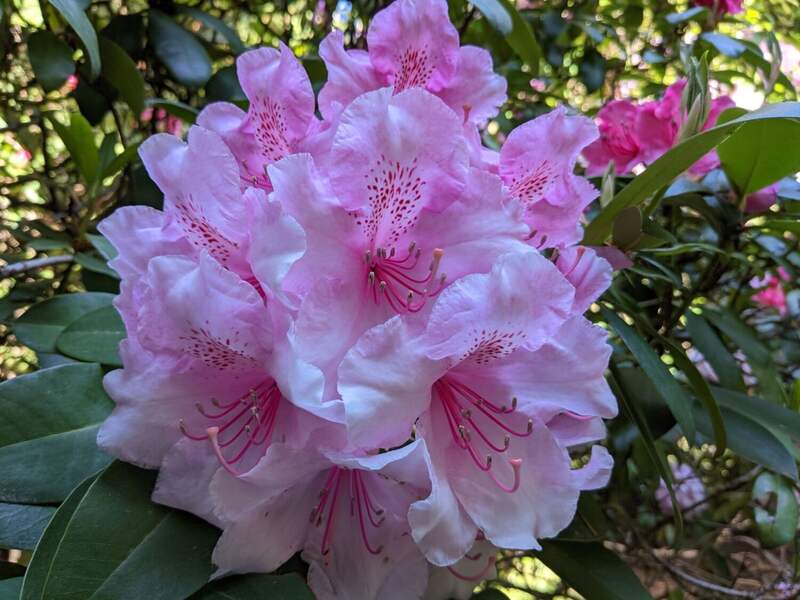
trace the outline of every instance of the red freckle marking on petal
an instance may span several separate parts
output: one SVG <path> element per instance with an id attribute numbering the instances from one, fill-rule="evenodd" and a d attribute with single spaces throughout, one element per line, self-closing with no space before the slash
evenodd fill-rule
<path id="1" fill-rule="evenodd" d="M 472 330 L 472 343 L 468 350 L 462 355 L 461 360 L 471 360 L 480 365 L 485 365 L 493 361 L 507 356 L 522 343 L 527 336 L 523 331 L 480 330 L 482 331 Z"/>
<path id="2" fill-rule="evenodd" d="M 233 337 L 224 340 L 214 335 L 204 328 L 197 328 L 191 327 L 189 335 L 180 337 L 184 344 L 184 350 L 188 355 L 200 360 L 209 367 L 220 370 L 246 370 L 258 368 L 258 364 L 256 360 L 242 349 L 237 349 L 233 346 L 240 334 L 238 330 L 234 332 Z"/>
<path id="3" fill-rule="evenodd" d="M 231 258 L 239 249 L 238 243 L 230 240 L 222 234 L 208 221 L 201 208 L 194 201 L 191 195 L 187 198 L 179 198 L 175 205 L 177 210 L 177 218 L 187 238 L 192 245 L 201 250 L 206 249 L 220 264 L 227 265 Z"/>
<path id="4" fill-rule="evenodd" d="M 289 145 L 283 107 L 270 98 L 266 98 L 255 104 L 253 112 L 256 122 L 256 130 L 255 137 L 259 144 L 261 153 L 267 164 L 275 162 L 292 153 Z"/>
<path id="5" fill-rule="evenodd" d="M 527 210 L 531 210 L 532 206 L 540 201 L 544 197 L 544 193 L 557 181 L 558 177 L 549 161 L 543 160 L 535 169 L 529 172 L 520 172 L 513 176 L 509 185 L 509 189 L 512 196 L 519 198 L 525 205 Z"/>
<path id="6" fill-rule="evenodd" d="M 424 88 L 428 83 L 434 71 L 434 65 L 427 46 L 419 48 L 410 47 L 405 49 L 396 59 L 399 66 L 394 78 L 394 95 L 412 87 L 420 87 Z"/>

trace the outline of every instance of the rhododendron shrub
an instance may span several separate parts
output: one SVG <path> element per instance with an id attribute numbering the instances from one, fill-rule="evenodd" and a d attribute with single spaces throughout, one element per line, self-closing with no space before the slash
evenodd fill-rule
<path id="1" fill-rule="evenodd" d="M 594 445 L 588 465 L 574 469 L 569 451 L 604 439 L 604 420 L 616 416 L 617 406 L 604 378 L 610 350 L 604 332 L 581 315 L 609 284 L 610 266 L 590 250 L 579 248 L 580 216 L 598 190 L 573 172 L 579 152 L 598 136 L 592 122 L 559 108 L 512 131 L 498 156 L 481 147 L 476 127 L 497 112 L 506 87 L 483 50 L 460 46 L 444 2 L 399 0 L 373 20 L 366 55 L 343 51 L 338 33 L 324 42 L 331 76 L 319 94 L 324 120 L 314 116 L 314 97 L 304 69 L 288 48 L 250 50 L 237 60 L 237 73 L 251 104 L 248 113 L 222 102 L 208 106 L 184 142 L 168 135 L 154 135 L 139 150 L 149 174 L 165 194 L 165 211 L 122 207 L 100 226 L 119 254 L 111 264 L 122 277 L 122 293 L 115 302 L 129 334 L 122 347 L 123 368 L 106 376 L 105 387 L 118 406 L 99 431 L 99 445 L 125 461 L 161 470 L 153 500 L 192 512 L 224 529 L 212 559 L 222 573 L 273 572 L 300 549 L 311 566 L 308 581 L 318 598 L 421 598 L 433 566 L 479 582 L 485 572 L 461 574 L 458 566 L 480 538 L 504 549 L 534 549 L 571 523 L 581 490 L 605 486 L 613 463 L 603 446 Z M 542 253 L 545 248 L 564 250 L 557 262 Z"/>

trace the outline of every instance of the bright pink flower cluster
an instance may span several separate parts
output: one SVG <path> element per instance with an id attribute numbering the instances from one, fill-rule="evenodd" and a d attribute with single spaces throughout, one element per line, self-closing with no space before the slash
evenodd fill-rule
<path id="1" fill-rule="evenodd" d="M 695 0 L 695 5 L 710 8 L 716 15 L 735 14 L 743 12 L 743 0 Z"/>
<path id="2" fill-rule="evenodd" d="M 772 308 L 776 309 L 782 317 L 787 314 L 788 307 L 784 287 L 785 283 L 790 281 L 791 277 L 786 269 L 778 267 L 778 275 L 774 275 L 768 272 L 761 278 L 753 278 L 750 282 L 751 287 L 758 291 L 752 296 L 752 300 L 763 307 Z"/>
<path id="3" fill-rule="evenodd" d="M 118 405 L 99 433 L 99 444 L 121 459 L 160 471 L 153 499 L 197 514 L 224 529 L 213 557 L 222 573 L 275 570 L 298 550 L 310 565 L 309 582 L 317 597 L 353 600 L 461 597 L 493 571 L 496 548 L 530 549 L 562 530 L 573 518 L 580 491 L 605 486 L 613 462 L 598 442 L 605 437 L 604 420 L 616 415 L 616 403 L 603 377 L 610 353 L 605 333 L 582 315 L 610 283 L 611 267 L 592 250 L 578 246 L 581 214 L 598 192 L 573 170 L 579 152 L 598 136 L 593 122 L 559 108 L 512 131 L 499 153 L 482 146 L 479 127 L 496 114 L 505 97 L 505 81 L 493 73 L 490 54 L 476 47 L 461 47 L 444 0 L 398 0 L 373 18 L 366 50 L 345 50 L 340 32 L 331 33 L 320 47 L 329 77 L 316 100 L 304 68 L 287 47 L 254 50 L 239 57 L 236 68 L 250 109 L 220 103 L 207 106 L 184 142 L 166 133 L 150 137 L 139 151 L 149 173 L 164 193 L 164 211 L 141 206 L 119 208 L 100 227 L 120 253 L 111 264 L 123 278 L 117 305 L 129 334 L 119 350 L 125 367 L 106 376 L 105 386 Z"/>
<path id="4" fill-rule="evenodd" d="M 681 80 L 668 87 L 661 99 L 637 104 L 629 100 L 616 100 L 608 103 L 596 114 L 600 137 L 586 148 L 583 154 L 588 163 L 587 174 L 600 176 L 605 170 L 612 160 L 617 174 L 628 174 L 639 164 L 650 164 L 674 146 L 679 140 L 679 133 L 687 118 L 681 106 L 681 97 L 687 81 Z M 735 105 L 728 96 L 721 96 L 712 100 L 710 111 L 703 128 L 707 129 L 715 125 L 720 113 Z M 689 170 L 690 174 L 702 176 L 720 165 L 716 151 L 711 151 L 693 165 Z"/>

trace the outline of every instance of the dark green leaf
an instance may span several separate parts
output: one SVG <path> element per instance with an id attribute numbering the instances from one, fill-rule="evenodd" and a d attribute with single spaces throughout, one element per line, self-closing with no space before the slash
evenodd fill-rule
<path id="1" fill-rule="evenodd" d="M 54 118 L 49 119 L 53 127 L 63 142 L 76 164 L 85 183 L 89 186 L 95 182 L 98 174 L 99 154 L 95 141 L 95 136 L 91 126 L 85 118 L 79 113 L 71 113 L 69 126 L 59 122 Z"/>
<path id="2" fill-rule="evenodd" d="M 87 234 L 87 237 L 94 248 L 108 261 L 110 261 L 118 255 L 116 248 L 102 235 L 98 234 Z"/>
<path id="3" fill-rule="evenodd" d="M 15 549 L 32 550 L 35 546 L 56 509 L 53 507 L 18 504 L 0 503 L 0 547 Z"/>
<path id="4" fill-rule="evenodd" d="M 512 24 L 512 30 L 505 38 L 508 43 L 514 51 L 528 66 L 530 70 L 530 75 L 534 77 L 538 75 L 541 56 L 541 49 L 528 22 L 524 18 L 517 10 L 514 4 L 507 0 L 498 0 L 505 8 L 511 18 Z"/>
<path id="5" fill-rule="evenodd" d="M 771 431 L 753 419 L 734 411 L 730 410 L 723 406 L 721 411 L 728 438 L 728 446 L 733 452 L 746 459 L 797 480 L 797 466 L 793 456 L 779 438 Z M 695 404 L 695 417 L 699 432 L 704 441 L 713 442 L 713 428 L 706 412 L 700 405 Z"/>
<path id="6" fill-rule="evenodd" d="M 206 583 L 213 571 L 211 553 L 219 534 L 218 530 L 187 514 L 154 504 L 149 498 L 157 475 L 117 461 L 111 465 L 91 486 L 78 505 L 51 557 L 49 571 L 37 571 L 37 578 L 25 583 L 36 591 L 22 594 L 25 600 L 73 600 L 77 598 L 89 600 L 173 600 L 190 596 Z"/>
<path id="7" fill-rule="evenodd" d="M 110 305 L 86 314 L 68 326 L 59 336 L 56 343 L 58 350 L 66 355 L 83 361 L 100 363 L 113 366 L 122 366 L 118 351 L 119 344 L 126 336 L 125 327 L 116 309 Z"/>
<path id="8" fill-rule="evenodd" d="M 741 375 L 741 368 L 713 329 L 703 317 L 688 310 L 685 315 L 688 331 L 694 345 L 709 363 L 718 377 L 720 384 L 724 387 L 744 392 L 746 388 Z"/>
<path id="9" fill-rule="evenodd" d="M 17 600 L 19 599 L 23 581 L 23 577 L 17 577 L 1 580 L 0 581 L 0 600 Z"/>
<path id="10" fill-rule="evenodd" d="M 674 25 L 682 23 L 686 21 L 695 19 L 698 17 L 704 16 L 707 11 L 704 7 L 694 7 L 690 9 L 679 13 L 669 13 L 665 18 L 667 22 Z"/>
<path id="11" fill-rule="evenodd" d="M 209 584 L 190 598 L 190 600 L 257 600 L 261 598 L 273 600 L 313 600 L 314 597 L 303 579 L 298 574 L 277 575 L 251 574 L 247 575 L 226 578 Z"/>
<path id="12" fill-rule="evenodd" d="M 478 9 L 495 29 L 504 36 L 508 36 L 513 31 L 513 24 L 509 13 L 506 7 L 498 0 L 471 0 L 472 4 Z"/>
<path id="13" fill-rule="evenodd" d="M 764 546 L 769 547 L 774 547 L 789 543 L 795 539 L 798 526 L 798 503 L 794 493 L 794 489 L 784 478 L 774 474 L 765 472 L 758 476 L 753 485 L 752 498 L 756 504 L 754 511 L 757 532 Z"/>
<path id="14" fill-rule="evenodd" d="M 635 329 L 627 325 L 613 312 L 603 308 L 604 317 L 612 329 L 617 333 L 636 359 L 642 368 L 655 384 L 659 395 L 663 398 L 680 425 L 683 432 L 692 445 L 694 444 L 695 430 L 694 420 L 692 416 L 691 401 L 675 378 L 671 374 L 669 370 L 656 353 L 638 333 Z"/>
<path id="15" fill-rule="evenodd" d="M 709 129 L 689 138 L 676 146 L 659 158 L 612 199 L 586 228 L 583 241 L 584 245 L 601 245 L 609 235 L 617 215 L 626 207 L 640 205 L 646 201 L 649 197 L 687 169 L 710 150 L 732 135 L 736 135 L 738 129 L 742 124 L 752 122 L 761 124 L 776 119 L 782 120 L 800 118 L 800 103 L 788 102 L 779 104 L 767 105 L 760 109 Z"/>
<path id="16" fill-rule="evenodd" d="M 754 375 L 758 381 L 758 387 L 767 399 L 780 404 L 788 404 L 788 399 L 768 348 L 760 341 L 756 333 L 742 321 L 732 312 L 726 309 L 719 308 L 714 310 L 706 309 L 703 314 L 721 331 L 728 337 L 740 348 L 747 358 Z"/>
<path id="17" fill-rule="evenodd" d="M 25 574 L 25 578 L 21 600 L 43 599 L 43 590 L 42 585 L 46 579 L 51 569 L 53 559 L 66 529 L 78 505 L 96 477 L 90 477 L 74 488 L 56 511 L 36 546 L 30 564 Z"/>
<path id="18" fill-rule="evenodd" d="M 103 171 L 102 176 L 103 179 L 114 175 L 126 167 L 131 161 L 135 159 L 138 154 L 138 149 L 142 142 L 136 142 L 126 148 L 123 152 L 116 156 L 114 158 Z"/>
<path id="19" fill-rule="evenodd" d="M 48 503 L 62 501 L 76 484 L 110 463 L 110 458 L 98 449 L 96 442 L 97 428 L 112 409 L 112 403 L 102 388 L 102 371 L 97 364 L 66 364 L 15 378 L 0 384 L 0 414 L 4 415 L 0 423 L 0 501 L 30 503 Z"/>
<path id="20" fill-rule="evenodd" d="M 224 21 L 195 8 L 187 7 L 179 7 L 180 12 L 193 18 L 222 35 L 226 40 L 235 54 L 240 54 L 247 49 L 234 29 L 227 25 Z"/>
<path id="21" fill-rule="evenodd" d="M 75 261 L 83 267 L 83 268 L 112 278 L 119 279 L 118 274 L 105 263 L 107 262 L 89 253 L 80 253 L 75 256 Z"/>
<path id="22" fill-rule="evenodd" d="M 149 14 L 149 34 L 152 41 L 156 56 L 161 60 L 175 79 L 180 83 L 189 87 L 199 87 L 205 84 L 212 74 L 211 62 L 205 49 L 196 37 L 162 12 L 152 9 Z"/>
<path id="23" fill-rule="evenodd" d="M 213 75 L 206 85 L 206 97 L 209 102 L 214 101 L 245 102 L 247 98 L 239 83 L 235 67 L 231 66 L 219 70 Z"/>
<path id="24" fill-rule="evenodd" d="M 187 123 L 191 124 L 195 122 L 198 113 L 197 109 L 178 101 L 169 100 L 158 98 L 155 98 L 146 100 L 146 106 L 156 108 L 162 108 L 170 114 L 179 118 Z"/>
<path id="25" fill-rule="evenodd" d="M 48 31 L 37 31 L 30 36 L 27 41 L 29 57 L 35 76 L 46 92 L 60 88 L 65 82 L 67 78 L 75 72 L 75 67 L 72 57 L 72 51 L 68 45 L 52 33 Z"/>
<path id="26" fill-rule="evenodd" d="M 800 414 L 781 405 L 742 393 L 730 390 L 714 387 L 713 393 L 721 405 L 757 421 L 768 428 L 786 435 L 792 439 L 800 441 Z"/>
<path id="27" fill-rule="evenodd" d="M 11 578 L 22 577 L 25 573 L 25 568 L 22 564 L 0 561 L 0 580 L 11 579 Z"/>
<path id="28" fill-rule="evenodd" d="M 103 64 L 102 73 L 104 78 L 116 88 L 123 99 L 137 117 L 144 108 L 144 99 L 145 95 L 144 80 L 134 62 L 122 48 L 108 39 L 100 37 L 100 47 Z"/>
<path id="29" fill-rule="evenodd" d="M 579 593 L 590 600 L 653 600 L 650 595 L 630 568 L 615 554 L 599 543 L 569 542 L 557 540 L 541 540 L 542 550 L 536 554 L 545 564 Z"/>
<path id="30" fill-rule="evenodd" d="M 760 123 L 752 123 L 743 125 L 735 136 L 719 145 L 718 152 L 725 172 L 742 197 L 746 196 L 800 170 L 800 121 L 788 120 Z"/>
<path id="31" fill-rule="evenodd" d="M 91 79 L 93 80 L 100 74 L 101 68 L 101 56 L 99 51 L 97 35 L 92 25 L 80 4 L 74 0 L 49 0 L 50 4 L 61 14 L 82 41 L 89 58 Z"/>
<path id="32" fill-rule="evenodd" d="M 12 328 L 19 341 L 38 352 L 47 352 L 52 353 L 56 351 L 56 340 L 62 331 L 71 323 L 83 315 L 104 306 L 110 305 L 113 299 L 113 294 L 88 292 L 56 296 L 34 305 L 12 324 Z"/>

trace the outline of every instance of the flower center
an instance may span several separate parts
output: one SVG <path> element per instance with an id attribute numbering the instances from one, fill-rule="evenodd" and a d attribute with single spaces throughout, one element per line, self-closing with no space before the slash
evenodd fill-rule
<path id="1" fill-rule="evenodd" d="M 379 247 L 375 252 L 367 251 L 364 256 L 367 267 L 366 288 L 367 294 L 371 294 L 376 306 L 384 299 L 396 313 L 407 312 L 415 313 L 422 309 L 428 299 L 438 295 L 444 287 L 447 275 L 438 273 L 443 251 L 437 248 L 432 252 L 432 259 L 425 276 L 416 274 L 421 252 L 412 241 L 405 256 L 397 258 L 394 246 L 389 250 Z"/>
<path id="2" fill-rule="evenodd" d="M 502 490 L 511 493 L 519 488 L 519 472 L 522 460 L 518 458 L 508 459 L 513 472 L 513 483 L 508 486 L 499 481 L 493 471 L 493 456 L 507 453 L 512 435 L 519 438 L 530 436 L 533 430 L 533 422 L 528 418 L 526 430 L 519 431 L 508 423 L 512 415 L 516 414 L 517 399 L 512 397 L 510 406 L 500 406 L 484 397 L 466 385 L 450 377 L 442 377 L 434 383 L 434 389 L 443 407 L 453 440 L 463 450 L 467 452 L 478 469 L 487 473 L 496 485 Z M 498 443 L 498 439 L 502 439 L 502 443 Z"/>
<path id="3" fill-rule="evenodd" d="M 426 46 L 421 48 L 411 48 L 406 49 L 398 59 L 399 67 L 394 80 L 394 94 L 397 94 L 407 89 L 414 87 L 419 87 L 424 88 L 427 84 L 434 71 L 434 66 Z"/>
<path id="4" fill-rule="evenodd" d="M 380 554 L 383 547 L 374 548 L 368 538 L 367 523 L 371 528 L 376 529 L 381 526 L 384 520 L 383 509 L 377 507 L 370 496 L 364 481 L 364 474 L 359 470 L 352 470 L 336 466 L 329 470 L 328 476 L 320 494 L 320 500 L 310 515 L 310 521 L 318 527 L 325 523 L 320 551 L 327 562 L 330 552 L 337 512 L 337 502 L 343 485 L 349 487 L 350 503 L 349 513 L 351 518 L 357 518 L 362 541 L 368 552 L 374 555 Z"/>
<path id="5" fill-rule="evenodd" d="M 210 441 L 221 464 L 227 471 L 236 476 L 242 475 L 234 466 L 247 455 L 255 456 L 256 460 L 263 456 L 270 444 L 282 395 L 273 379 L 268 379 L 234 400 L 222 403 L 213 398 L 209 401 L 215 409 L 208 409 L 200 403 L 196 404 L 197 411 L 210 422 L 205 435 L 197 435 L 188 431 L 183 421 L 178 422 L 183 436 L 196 441 Z M 248 452 L 252 450 L 259 452 Z"/>

